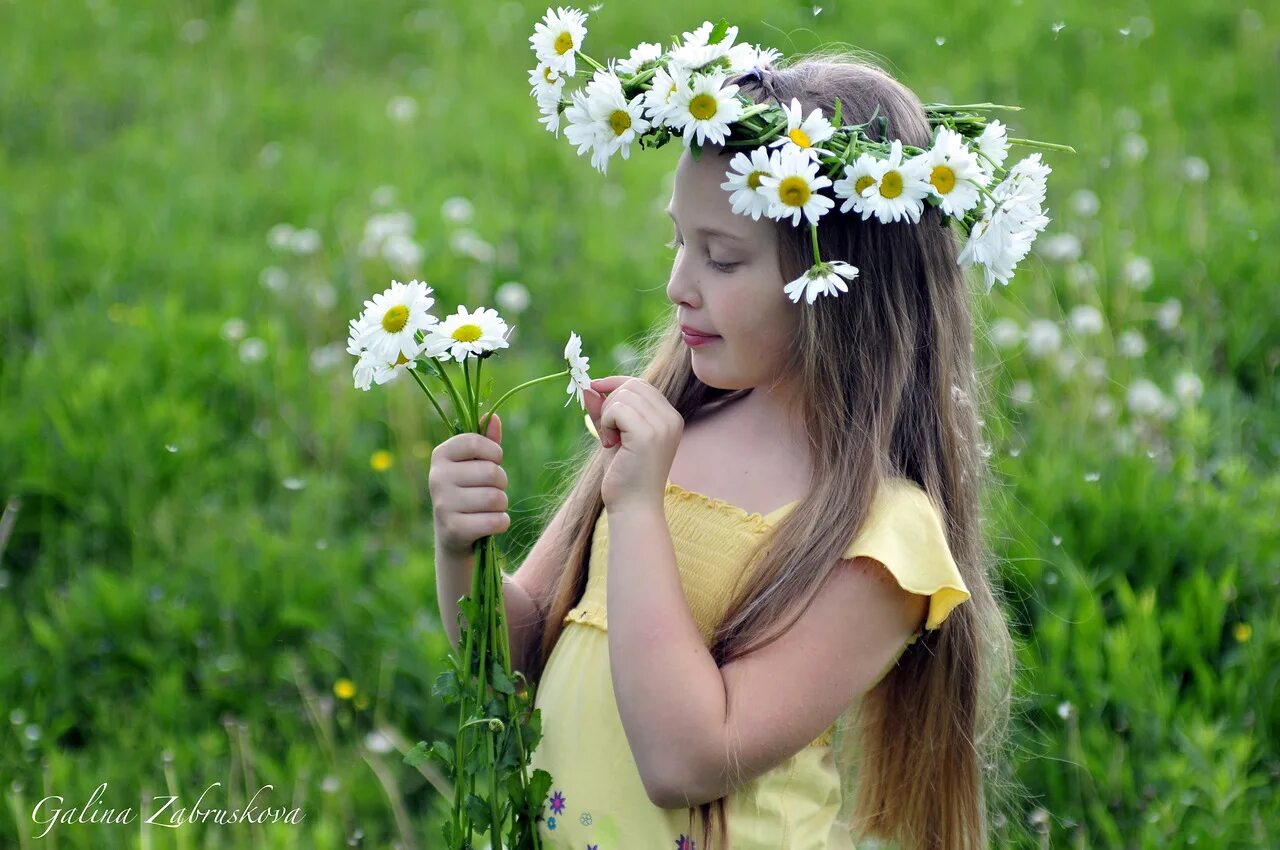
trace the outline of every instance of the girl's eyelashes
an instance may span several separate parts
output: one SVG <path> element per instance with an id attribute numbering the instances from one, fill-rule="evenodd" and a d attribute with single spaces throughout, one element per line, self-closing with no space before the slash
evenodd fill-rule
<path id="1" fill-rule="evenodd" d="M 741 263 L 719 263 L 713 260 L 708 257 L 708 265 L 717 272 L 723 274 L 729 274 L 737 266 Z M 673 250 L 677 250 L 683 246 L 674 238 L 666 243 L 665 247 Z"/>

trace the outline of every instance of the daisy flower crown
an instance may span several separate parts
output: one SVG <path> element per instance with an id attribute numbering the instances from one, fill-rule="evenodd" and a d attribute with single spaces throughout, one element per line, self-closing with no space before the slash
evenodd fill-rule
<path id="1" fill-rule="evenodd" d="M 885 224 L 906 220 L 918 224 L 926 203 L 935 206 L 965 234 L 965 244 L 957 259 L 960 267 L 982 266 L 987 293 L 997 280 L 1004 286 L 1048 222 L 1043 205 L 1049 168 L 1036 152 L 1006 169 L 1004 165 L 1011 144 L 1075 153 L 1070 146 L 1010 137 L 1000 120 L 988 120 L 982 112 L 1019 107 L 990 104 L 923 104 L 932 132 L 930 148 L 920 148 L 887 138 L 887 117 L 874 114 L 863 124 L 843 125 L 838 98 L 831 117 L 816 108 L 805 115 L 799 103 L 757 103 L 738 93 L 740 86 L 729 80 L 753 77 L 764 82 L 781 53 L 744 42 L 735 43 L 738 27 L 707 21 L 664 49 L 660 43 L 641 43 L 624 59 L 609 59 L 605 67 L 582 52 L 586 15 L 575 8 L 549 9 L 529 40 L 538 60 L 528 79 L 546 129 L 559 137 L 563 119 L 565 138 L 603 174 L 615 153 L 629 159 L 632 146 L 659 148 L 678 135 L 696 160 L 704 143 L 743 148 L 733 156 L 723 184 L 735 212 L 759 220 L 761 215 L 810 228 L 814 265 L 784 289 L 793 302 L 841 293 L 860 271 L 848 262 L 821 260 L 816 229 L 821 216 L 840 203 L 840 210 Z M 583 87 L 566 92 L 567 79 L 591 74 Z M 864 131 L 878 120 L 880 142 Z"/>

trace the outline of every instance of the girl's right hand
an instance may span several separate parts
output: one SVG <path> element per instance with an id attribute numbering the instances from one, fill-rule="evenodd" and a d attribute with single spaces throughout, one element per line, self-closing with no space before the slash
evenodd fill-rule
<path id="1" fill-rule="evenodd" d="M 437 445 L 432 453 L 428 481 L 433 508 L 436 545 L 446 553 L 464 556 L 472 553 L 475 542 L 483 537 L 505 532 L 510 526 L 506 491 L 508 477 L 501 465 L 501 421 L 495 413 L 489 423 L 487 435 L 472 433 L 457 434 Z"/>

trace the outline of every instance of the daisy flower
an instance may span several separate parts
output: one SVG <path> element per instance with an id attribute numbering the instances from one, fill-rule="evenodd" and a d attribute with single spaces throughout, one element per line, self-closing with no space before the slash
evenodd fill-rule
<path id="1" fill-rule="evenodd" d="M 661 43 L 642 43 L 636 47 L 631 49 L 628 58 L 617 60 L 615 67 L 618 72 L 630 76 L 636 75 L 644 65 L 657 62 L 663 56 L 663 48 Z"/>
<path id="2" fill-rule="evenodd" d="M 755 220 L 768 213 L 771 205 L 769 197 L 760 181 L 761 177 L 772 174 L 769 154 L 766 146 L 762 145 L 752 150 L 750 157 L 744 152 L 738 151 L 730 162 L 730 170 L 726 171 L 726 177 L 731 178 L 721 184 L 721 188 L 732 192 L 730 199 L 733 211 L 738 214 L 749 215 Z"/>
<path id="3" fill-rule="evenodd" d="M 382 385 L 398 377 L 406 368 L 413 369 L 416 362 L 414 358 L 406 358 L 403 354 L 399 355 L 394 363 L 388 363 L 376 359 L 367 352 L 362 352 L 356 364 L 353 368 L 353 377 L 356 388 L 366 391 L 370 389 L 372 383 Z"/>
<path id="4" fill-rule="evenodd" d="M 690 70 L 695 70 L 726 57 L 729 53 L 738 32 L 738 26 L 729 26 L 723 37 L 714 44 L 708 44 L 708 40 L 715 25 L 709 21 L 705 22 L 692 32 L 684 32 L 682 44 L 673 44 L 669 55 L 669 62 Z"/>
<path id="5" fill-rule="evenodd" d="M 565 407 L 572 401 L 575 394 L 580 405 L 585 409 L 584 391 L 590 387 L 591 379 L 588 372 L 589 368 L 589 358 L 581 355 L 581 339 L 576 332 L 572 332 L 563 354 L 568 364 L 571 379 L 566 391 L 570 397 L 566 402 Z"/>
<path id="6" fill-rule="evenodd" d="M 500 348 L 509 347 L 506 338 L 510 329 L 493 308 L 478 308 L 470 314 L 464 306 L 459 306 L 457 313 L 447 317 L 432 327 L 424 341 L 422 353 L 445 361 L 451 357 L 461 363 L 467 356 L 474 355 L 485 357 Z"/>
<path id="7" fill-rule="evenodd" d="M 987 185 L 990 178 L 981 167 L 972 151 L 966 146 L 961 135 L 949 128 L 940 127 L 931 149 L 916 157 L 927 171 L 927 179 L 932 195 L 940 199 L 939 207 L 944 214 L 959 218 L 978 204 L 980 197 L 978 187 Z"/>
<path id="8" fill-rule="evenodd" d="M 677 90 L 670 100 L 666 123 L 671 128 L 683 131 L 683 140 L 686 148 L 690 146 L 695 135 L 700 146 L 708 140 L 723 146 L 729 131 L 729 125 L 740 117 L 744 107 L 735 95 L 739 88 L 737 84 L 724 85 L 727 74 L 722 71 L 709 74 L 695 74 L 682 84 L 677 86 Z"/>
<path id="9" fill-rule="evenodd" d="M 844 176 L 835 181 L 832 188 L 837 197 L 845 199 L 840 208 L 841 213 L 847 212 L 851 209 L 858 214 L 863 214 L 866 208 L 862 193 L 877 182 L 873 172 L 877 159 L 873 154 L 863 152 L 855 162 L 844 166 Z"/>
<path id="10" fill-rule="evenodd" d="M 1042 205 L 1045 195 L 1045 181 L 1051 169 L 1040 161 L 1040 154 L 1036 153 L 1016 164 L 1002 182 L 991 191 L 992 197 L 986 200 L 981 216 L 971 229 L 965 246 L 957 258 L 959 265 L 966 267 L 978 264 L 983 266 L 985 287 L 989 293 L 996 280 L 1006 286 L 1018 263 L 1025 257 L 1036 237 L 1050 221 L 1043 213 Z"/>
<path id="11" fill-rule="evenodd" d="M 761 67 L 771 65 L 781 59 L 781 53 L 771 48 L 764 48 L 744 42 L 732 46 L 729 50 L 727 56 L 729 64 L 728 70 L 730 74 L 737 74 L 750 70 L 755 67 Z"/>
<path id="12" fill-rule="evenodd" d="M 565 130 L 566 139 L 578 146 L 579 156 L 591 149 L 593 166 L 603 173 L 607 173 L 608 158 L 620 150 L 624 159 L 629 158 L 630 145 L 651 126 L 643 114 L 644 108 L 640 97 L 627 101 L 618 76 L 610 72 L 597 71 L 585 88 L 585 94 L 580 90 L 574 92 L 572 103 L 565 113 L 571 124 Z"/>
<path id="13" fill-rule="evenodd" d="M 678 65 L 673 65 L 665 68 L 659 67 L 651 79 L 651 87 L 642 96 L 646 113 L 654 125 L 666 124 L 671 111 L 673 98 L 681 86 L 689 79 L 691 72 Z"/>
<path id="14" fill-rule="evenodd" d="M 815 226 L 819 217 L 834 205 L 834 200 L 818 193 L 818 189 L 832 185 L 827 177 L 818 174 L 819 164 L 804 153 L 783 149 L 772 154 L 770 161 L 770 174 L 761 176 L 759 180 L 771 202 L 769 217 L 779 220 L 791 217 L 793 225 L 798 225 L 802 214 Z"/>
<path id="15" fill-rule="evenodd" d="M 561 101 L 555 100 L 539 101 L 540 116 L 538 121 L 545 125 L 546 129 L 558 138 L 559 134 L 561 116 L 563 113 Z"/>
<path id="16" fill-rule="evenodd" d="M 407 284 L 393 280 L 391 287 L 365 302 L 366 309 L 358 321 L 360 327 L 358 336 L 349 340 L 348 348 L 367 349 L 371 356 L 382 362 L 391 363 L 401 354 L 410 360 L 419 354 L 419 346 L 415 337 L 416 331 L 432 328 L 439 320 L 428 312 L 435 300 L 430 295 L 432 288 L 416 279 Z M 355 324 L 349 326 L 354 335 Z"/>
<path id="17" fill-rule="evenodd" d="M 769 147 L 779 147 L 785 150 L 801 152 L 817 161 L 819 154 L 834 155 L 833 152 L 814 146 L 834 136 L 834 128 L 828 119 L 824 118 L 821 109 L 814 108 L 806 119 L 803 115 L 802 107 L 798 98 L 792 98 L 791 105 L 783 108 L 787 118 L 787 129 L 784 135 L 770 143 Z"/>
<path id="18" fill-rule="evenodd" d="M 820 294 L 835 296 L 837 292 L 848 292 L 847 286 L 841 278 L 852 280 L 860 274 L 858 268 L 842 261 L 832 261 L 815 264 L 803 275 L 785 286 L 784 290 L 793 302 L 797 302 L 803 293 L 808 304 L 812 304 Z"/>
<path id="19" fill-rule="evenodd" d="M 976 144 L 980 153 L 991 160 L 978 157 L 979 164 L 988 175 L 992 174 L 995 168 L 1001 166 L 1006 159 L 1009 148 L 1005 126 L 998 120 L 993 120 L 985 126 L 982 132 L 976 139 Z"/>
<path id="20" fill-rule="evenodd" d="M 565 76 L 557 71 L 550 65 L 544 62 L 538 62 L 535 68 L 529 71 L 530 94 L 536 98 L 540 104 L 545 101 L 560 101 L 565 83 Z"/>
<path id="21" fill-rule="evenodd" d="M 577 9 L 558 7 L 554 12 L 549 7 L 542 21 L 536 24 L 534 33 L 529 40 L 538 60 L 551 66 L 557 72 L 572 76 L 576 73 L 576 54 L 581 48 L 587 32 L 585 25 L 585 14 Z"/>
<path id="22" fill-rule="evenodd" d="M 894 139 L 891 144 L 888 158 L 875 160 L 870 166 L 869 172 L 876 182 L 861 191 L 864 221 L 874 214 L 880 222 L 885 224 L 898 221 L 904 216 L 914 223 L 918 223 L 923 209 L 923 199 L 932 190 L 927 180 L 928 174 L 921 162 L 915 157 L 903 163 L 901 141 Z"/>

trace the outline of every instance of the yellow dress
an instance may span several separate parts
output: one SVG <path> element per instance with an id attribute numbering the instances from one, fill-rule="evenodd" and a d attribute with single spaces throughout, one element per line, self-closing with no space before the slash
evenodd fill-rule
<path id="1" fill-rule="evenodd" d="M 697 850 L 687 808 L 665 809 L 654 805 L 647 796 L 621 722 L 612 687 L 607 633 L 606 572 L 608 560 L 608 516 L 602 512 L 594 529 L 586 588 L 579 604 L 571 610 L 536 689 L 535 706 L 541 709 L 543 737 L 532 756 L 531 769 L 543 768 L 553 776 L 539 831 L 547 850 Z M 779 765 L 733 791 L 725 801 L 733 850 L 852 850 L 833 747 L 840 734 L 834 723 L 817 739 Z M 744 575 L 742 569 L 751 550 L 797 502 L 762 515 L 668 482 L 663 499 L 682 585 L 691 611 L 707 645 Z M 931 597 L 925 628 L 935 629 L 969 594 L 947 547 L 939 515 L 923 489 L 907 479 L 891 479 L 876 498 L 864 531 L 848 547 L 843 557 L 869 556 L 886 565 L 905 589 Z M 902 647 L 903 651 L 923 633 L 921 629 Z"/>

